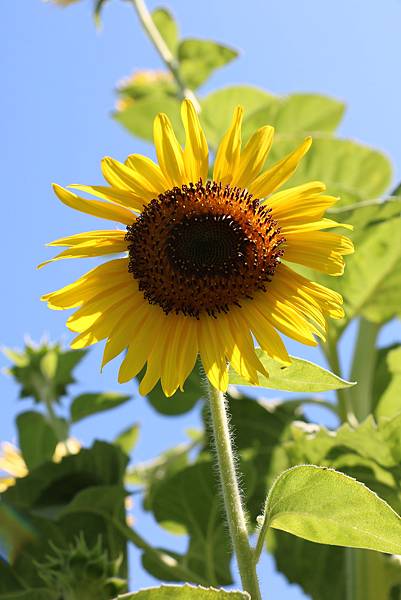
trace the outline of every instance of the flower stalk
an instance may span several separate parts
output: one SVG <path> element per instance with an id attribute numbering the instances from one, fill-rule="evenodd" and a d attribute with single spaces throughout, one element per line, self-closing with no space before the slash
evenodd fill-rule
<path id="1" fill-rule="evenodd" d="M 231 539 L 237 561 L 241 579 L 244 590 L 248 592 L 253 600 L 262 600 L 256 572 L 256 566 L 253 550 L 250 545 L 245 514 L 239 488 L 231 439 L 225 395 L 209 384 L 209 401 L 220 481 L 223 494 L 225 510 Z"/>
<path id="2" fill-rule="evenodd" d="M 144 0 L 131 0 L 140 22 L 149 38 L 165 65 L 172 75 L 179 89 L 181 99 L 190 99 L 198 113 L 201 109 L 200 104 L 193 91 L 188 88 L 183 80 L 179 71 L 179 64 L 165 42 L 154 22 L 151 14 L 148 9 Z"/>

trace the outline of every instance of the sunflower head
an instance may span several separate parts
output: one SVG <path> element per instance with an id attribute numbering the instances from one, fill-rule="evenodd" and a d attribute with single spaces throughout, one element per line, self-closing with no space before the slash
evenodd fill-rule
<path id="1" fill-rule="evenodd" d="M 291 265 L 302 265 L 337 277 L 344 269 L 343 255 L 353 252 L 352 243 L 347 237 L 326 230 L 340 225 L 324 217 L 324 213 L 337 199 L 326 194 L 324 183 L 315 181 L 276 192 L 290 178 L 312 143 L 308 136 L 297 149 L 273 165 L 264 168 L 273 139 L 273 127 L 265 126 L 256 131 L 243 147 L 241 137 L 242 108 L 238 107 L 216 153 L 213 169 L 210 175 L 208 146 L 197 113 L 189 100 L 182 103 L 182 118 L 186 136 L 184 149 L 178 142 L 168 117 L 162 113 L 155 118 L 154 139 L 158 163 L 135 153 L 121 163 L 108 157 L 102 160 L 102 171 L 108 185 L 70 185 L 97 198 L 87 199 L 59 186 L 53 186 L 58 197 L 66 205 L 94 216 L 122 223 L 126 229 L 90 231 L 54 241 L 50 245 L 67 247 L 52 260 L 124 253 L 123 257 L 107 261 L 60 290 L 45 295 L 43 299 L 54 309 L 77 308 L 67 321 L 67 326 L 78 334 L 71 345 L 79 349 L 106 338 L 103 365 L 125 351 L 119 374 L 119 382 L 131 380 L 147 364 L 146 372 L 140 387 L 141 393 L 147 394 L 160 379 L 165 395 L 172 395 L 178 387 L 182 388 L 199 354 L 206 373 L 213 385 L 224 391 L 228 384 L 227 363 L 253 384 L 258 384 L 258 373 L 267 374 L 254 349 L 254 338 L 269 356 L 287 365 L 290 360 L 278 331 L 306 344 L 316 345 L 316 336 L 324 339 L 327 317 L 342 318 L 341 295 L 298 274 Z"/>

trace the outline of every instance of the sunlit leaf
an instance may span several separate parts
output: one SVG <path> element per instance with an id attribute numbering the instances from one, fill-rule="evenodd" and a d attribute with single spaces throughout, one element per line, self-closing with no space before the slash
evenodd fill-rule
<path id="1" fill-rule="evenodd" d="M 339 124 L 344 114 L 345 106 L 342 102 L 327 96 L 316 94 L 292 94 L 282 98 L 277 97 L 275 102 L 269 100 L 266 104 L 244 116 L 243 136 L 246 140 L 257 128 L 267 125 L 274 125 L 277 140 L 281 134 L 293 136 L 298 133 L 333 132 Z"/>
<path id="2" fill-rule="evenodd" d="M 73 399 L 70 409 L 71 419 L 73 423 L 77 422 L 91 415 L 112 409 L 128 401 L 132 397 L 116 392 L 105 392 L 103 393 L 87 393 L 79 395 Z"/>
<path id="3" fill-rule="evenodd" d="M 268 378 L 259 374 L 259 386 L 272 389 L 301 392 L 320 392 L 351 387 L 355 383 L 344 380 L 327 370 L 311 362 L 295 357 L 291 357 L 292 363 L 288 366 L 284 366 L 266 355 L 260 348 L 255 351 L 269 374 Z M 248 386 L 251 385 L 230 367 L 229 380 L 231 384 Z"/>
<path id="4" fill-rule="evenodd" d="M 197 587 L 187 585 L 181 586 L 175 586 L 166 585 L 155 588 L 149 588 L 130 594 L 119 596 L 117 600 L 206 600 L 250 600 L 249 594 L 245 592 L 235 591 L 228 591 L 220 589 Z"/>
<path id="5" fill-rule="evenodd" d="M 269 526 L 315 542 L 359 548 L 365 548 L 387 553 L 401 554 L 401 519 L 391 507 L 363 484 L 333 469 L 311 465 L 292 467 L 280 475 L 272 486 L 266 504 L 265 518 Z"/>
<path id="6" fill-rule="evenodd" d="M 194 39 L 185 39 L 179 44 L 177 53 L 180 66 L 180 72 L 182 77 L 189 89 L 196 89 L 209 78 L 213 71 L 227 64 L 238 56 L 238 52 L 229 47 L 210 40 Z"/>
<path id="7" fill-rule="evenodd" d="M 384 194 L 390 185 L 392 172 L 390 163 L 386 156 L 380 152 L 351 140 L 334 138 L 320 133 L 319 136 L 314 137 L 312 146 L 295 173 L 284 187 L 289 187 L 310 181 L 317 180 L 324 181 L 330 194 L 340 197 L 337 207 L 353 203 L 377 198 Z M 293 150 L 303 137 L 297 136 L 286 136 L 276 141 L 271 150 L 271 160 L 279 159 Z"/>

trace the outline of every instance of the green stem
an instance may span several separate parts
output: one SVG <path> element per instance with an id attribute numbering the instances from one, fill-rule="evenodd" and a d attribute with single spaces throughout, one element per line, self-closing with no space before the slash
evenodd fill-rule
<path id="1" fill-rule="evenodd" d="M 229 427 L 229 422 L 225 398 L 223 394 L 209 384 L 209 400 L 220 481 L 222 489 L 227 520 L 232 543 L 236 556 L 241 579 L 244 590 L 248 592 L 253 600 L 261 600 L 261 595 L 257 578 L 254 556 L 249 540 L 246 520 L 241 498 L 237 477 Z"/>
<path id="2" fill-rule="evenodd" d="M 376 341 L 380 329 L 380 325 L 369 321 L 361 317 L 359 323 L 359 327 L 357 339 L 355 347 L 351 372 L 351 377 L 353 381 L 357 381 L 357 385 L 349 390 L 353 411 L 359 422 L 364 419 L 372 412 L 373 405 L 372 390 L 376 360 Z"/>
<path id="3" fill-rule="evenodd" d="M 182 78 L 179 69 L 179 64 L 165 42 L 154 22 L 152 16 L 147 7 L 144 0 L 131 0 L 140 21 L 144 29 L 164 63 L 172 75 L 178 87 L 181 97 L 190 99 L 198 113 L 201 107 L 193 91 L 188 88 Z"/>
<path id="4" fill-rule="evenodd" d="M 391 574 L 388 569 L 389 557 L 372 551 L 346 548 L 346 600 L 388 600 L 391 587 L 392 587 Z"/>

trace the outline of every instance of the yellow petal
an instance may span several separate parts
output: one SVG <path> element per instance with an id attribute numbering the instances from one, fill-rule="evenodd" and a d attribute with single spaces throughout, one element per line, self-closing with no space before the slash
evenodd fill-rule
<path id="1" fill-rule="evenodd" d="M 95 200 L 88 200 L 83 198 L 56 184 L 53 184 L 53 188 L 58 198 L 66 205 L 79 211 L 101 218 L 119 222 L 128 225 L 132 224 L 135 219 L 135 215 L 130 211 L 120 206 L 114 204 L 102 202 Z"/>
<path id="2" fill-rule="evenodd" d="M 159 166 L 149 158 L 138 154 L 133 154 L 127 157 L 126 164 L 133 169 L 145 179 L 148 187 L 152 190 L 156 196 L 166 191 L 169 187 L 168 183 Z"/>
<path id="3" fill-rule="evenodd" d="M 265 316 L 252 301 L 249 301 L 244 307 L 244 315 L 249 324 L 258 343 L 264 352 L 265 352 L 273 359 L 287 365 L 291 363 L 291 360 L 283 343 L 279 335 Z M 264 292 L 260 292 L 261 302 L 263 297 Z"/>
<path id="4" fill-rule="evenodd" d="M 213 178 L 215 182 L 220 182 L 224 185 L 230 184 L 232 180 L 240 159 L 241 143 L 241 127 L 243 115 L 243 108 L 239 105 L 234 112 L 231 124 L 224 136 L 217 151 L 214 167 Z"/>
<path id="5" fill-rule="evenodd" d="M 154 328 L 159 322 L 159 312 L 156 307 L 152 307 L 143 297 L 142 293 L 138 293 L 139 299 L 135 310 L 124 311 L 112 334 L 107 341 L 104 351 L 102 363 L 102 368 L 119 354 L 127 347 L 131 347 L 130 356 L 122 372 L 125 378 L 129 366 L 130 373 L 134 367 L 133 358 L 133 354 L 136 348 L 139 361 L 142 361 L 142 351 L 148 348 L 153 342 L 153 337 L 156 330 Z M 139 367 L 137 372 L 141 369 L 147 357 L 146 350 L 145 357 Z M 136 375 L 130 375 L 125 381 L 131 379 Z"/>
<path id="6" fill-rule="evenodd" d="M 142 211 L 144 204 L 143 199 L 132 192 L 132 190 L 123 189 L 119 189 L 115 187 L 75 184 L 71 184 L 67 187 L 82 191 L 93 195 L 99 198 L 116 203 L 129 208 L 135 211 Z"/>
<path id="7" fill-rule="evenodd" d="M 185 325 L 182 329 L 182 334 L 180 340 L 180 353 L 178 357 L 176 368 L 179 376 L 179 384 L 181 391 L 184 391 L 184 383 L 188 376 L 192 371 L 194 367 L 198 352 L 197 329 L 197 323 L 196 319 L 190 318 L 185 318 L 184 323 Z"/>
<path id="8" fill-rule="evenodd" d="M 141 395 L 146 396 L 156 385 L 162 374 L 163 366 L 163 362 L 169 352 L 170 346 L 170 339 L 171 333 L 175 325 L 175 320 L 168 317 L 164 317 L 164 321 L 157 334 L 154 340 L 154 344 L 151 351 L 148 356 L 146 372 L 139 386 L 139 391 Z"/>
<path id="9" fill-rule="evenodd" d="M 227 391 L 228 383 L 228 376 L 227 365 L 224 350 L 221 345 L 215 331 L 214 325 L 211 317 L 205 316 L 197 322 L 198 330 L 198 340 L 200 357 L 207 376 L 214 387 L 223 392 Z"/>
<path id="10" fill-rule="evenodd" d="M 257 308 L 274 327 L 286 335 L 306 345 L 316 346 L 317 342 L 313 336 L 314 332 L 317 336 L 318 332 L 305 318 L 283 302 L 278 302 L 270 299 L 268 294 L 264 293 L 263 298 L 259 295 L 255 296 L 254 301 Z"/>
<path id="11" fill-rule="evenodd" d="M 109 157 L 105 157 L 102 161 L 102 171 L 105 178 L 112 186 L 132 191 L 135 196 L 143 199 L 143 205 L 155 197 L 156 193 L 155 189 L 151 186 L 146 178 L 141 175 L 141 173 L 118 161 Z"/>
<path id="12" fill-rule="evenodd" d="M 87 330 L 97 319 L 101 315 L 116 303 L 120 303 L 121 307 L 124 308 L 124 302 L 132 296 L 136 296 L 136 288 L 133 278 L 130 282 L 128 278 L 128 282 L 125 286 L 120 285 L 110 288 L 104 289 L 96 295 L 68 318 L 66 324 L 70 330 L 80 333 Z"/>
<path id="13" fill-rule="evenodd" d="M 127 242 L 123 239 L 118 239 L 114 240 L 110 239 L 104 240 L 95 240 L 88 242 L 78 244 L 63 251 L 54 257 L 38 265 L 37 269 L 39 269 L 48 264 L 62 259 L 77 258 L 85 258 L 125 252 L 127 249 Z"/>
<path id="14" fill-rule="evenodd" d="M 259 198 L 264 198 L 271 194 L 276 189 L 287 181 L 295 171 L 299 163 L 310 147 L 312 143 L 312 137 L 307 137 L 301 145 L 296 149 L 263 173 L 254 181 L 249 186 L 249 191 L 255 196 Z"/>
<path id="15" fill-rule="evenodd" d="M 76 307 L 92 297 L 101 289 L 106 285 L 113 287 L 116 283 L 125 283 L 128 269 L 128 259 L 116 259 L 98 266 L 86 273 L 76 281 L 58 290 L 46 294 L 42 296 L 41 300 L 48 302 L 50 308 L 57 309 L 63 309 Z"/>
<path id="16" fill-rule="evenodd" d="M 188 182 L 187 180 L 182 149 L 175 135 L 170 121 L 166 114 L 161 113 L 155 118 L 154 125 L 154 142 L 160 167 L 166 179 L 170 183 L 169 187 L 180 186 Z"/>
<path id="17" fill-rule="evenodd" d="M 184 160 L 186 171 L 189 181 L 195 183 L 200 179 L 206 182 L 208 175 L 208 147 L 206 138 L 199 122 L 199 118 L 193 105 L 189 100 L 184 100 L 181 106 L 181 114 L 186 136 L 186 143 L 184 151 Z"/>
<path id="18" fill-rule="evenodd" d="M 290 262 L 294 262 L 334 276 L 338 276 L 343 274 L 345 264 L 342 256 L 353 253 L 353 245 L 349 237 L 338 235 L 330 232 L 312 231 L 305 233 L 296 233 L 286 234 L 286 246 L 284 254 L 284 258 Z"/>
<path id="19" fill-rule="evenodd" d="M 232 180 L 233 185 L 243 188 L 247 188 L 258 175 L 263 167 L 272 144 L 274 132 L 274 128 L 269 126 L 265 126 L 255 132 L 249 140 L 245 148 L 241 153 L 239 163 Z"/>
<path id="20" fill-rule="evenodd" d="M 124 240 L 127 231 L 121 230 L 94 230 L 91 231 L 75 234 L 55 240 L 46 244 L 48 246 L 64 246 L 69 247 L 91 242 L 111 240 L 109 241 Z"/>

